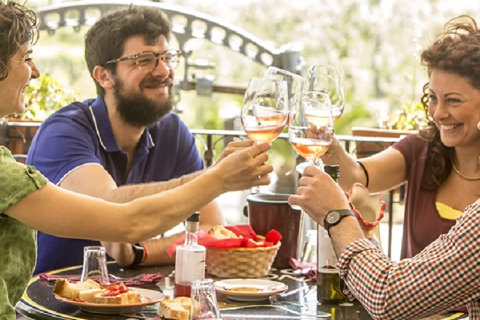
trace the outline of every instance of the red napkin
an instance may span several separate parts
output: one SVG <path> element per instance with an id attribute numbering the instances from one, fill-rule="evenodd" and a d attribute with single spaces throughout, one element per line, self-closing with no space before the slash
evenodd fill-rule
<path id="1" fill-rule="evenodd" d="M 109 275 L 109 280 L 112 285 L 122 282 L 127 286 L 143 286 L 150 285 L 154 284 L 162 279 L 164 275 L 157 273 L 150 274 L 145 274 L 133 280 L 117 280 L 110 276 Z M 38 275 L 40 279 L 48 281 L 53 281 L 59 278 L 63 278 L 68 280 L 71 282 L 76 282 L 80 280 L 80 274 L 74 274 L 64 275 L 54 274 L 42 273 Z M 93 276 L 92 279 L 98 282 L 100 281 L 100 278 L 96 279 Z"/>
<path id="2" fill-rule="evenodd" d="M 265 240 L 261 245 L 248 240 L 251 239 L 258 242 L 258 238 L 255 232 L 250 225 L 234 225 L 232 226 L 225 226 L 225 228 L 235 233 L 239 238 L 218 239 L 209 234 L 205 231 L 199 229 L 198 236 L 198 243 L 208 248 L 227 248 L 250 247 L 248 248 L 257 247 L 267 247 L 272 246 L 282 239 L 281 235 L 276 229 L 271 229 L 265 236 Z M 171 246 L 167 250 L 168 255 L 172 258 L 177 246 L 184 243 L 184 235 Z"/>

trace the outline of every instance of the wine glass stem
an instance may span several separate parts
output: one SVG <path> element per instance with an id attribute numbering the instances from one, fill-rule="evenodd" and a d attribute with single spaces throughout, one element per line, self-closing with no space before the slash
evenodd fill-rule
<path id="1" fill-rule="evenodd" d="M 321 163 L 321 161 L 320 157 L 315 157 L 313 160 L 313 162 L 314 166 L 319 167 Z"/>

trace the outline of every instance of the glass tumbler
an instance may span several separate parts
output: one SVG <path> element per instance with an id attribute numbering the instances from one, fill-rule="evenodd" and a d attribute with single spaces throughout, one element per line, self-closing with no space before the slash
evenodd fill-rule
<path id="1" fill-rule="evenodd" d="M 219 320 L 221 319 L 216 297 L 216 291 L 215 293 L 214 283 L 212 279 L 205 279 L 201 280 L 196 280 L 192 282 L 191 291 L 192 306 L 191 313 L 191 320 L 208 320 Z"/>
<path id="2" fill-rule="evenodd" d="M 100 246 L 88 246 L 84 248 L 84 256 L 82 272 L 80 281 L 85 281 L 89 278 L 98 282 L 104 285 L 108 285 L 110 284 L 108 275 L 108 271 L 106 261 L 106 252 L 104 247 Z"/>

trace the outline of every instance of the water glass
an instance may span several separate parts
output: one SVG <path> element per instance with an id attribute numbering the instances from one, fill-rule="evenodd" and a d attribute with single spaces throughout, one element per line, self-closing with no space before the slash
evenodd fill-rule
<path id="1" fill-rule="evenodd" d="M 89 278 L 98 282 L 104 285 L 108 285 L 110 284 L 108 275 L 108 271 L 106 261 L 106 252 L 104 247 L 100 246 L 88 246 L 84 248 L 84 254 L 83 267 L 80 281 L 85 281 Z"/>
<path id="2" fill-rule="evenodd" d="M 315 263 L 316 265 L 317 259 L 317 230 L 307 230 L 305 237 L 305 240 L 303 246 L 303 250 L 300 259 L 301 262 L 306 263 Z"/>
<path id="3" fill-rule="evenodd" d="M 202 280 L 196 280 L 192 282 L 191 291 L 192 306 L 191 315 L 191 320 L 201 320 L 199 319 L 208 320 L 219 320 L 221 319 L 216 297 L 216 294 L 214 286 L 214 281 L 211 279 L 204 279 Z"/>

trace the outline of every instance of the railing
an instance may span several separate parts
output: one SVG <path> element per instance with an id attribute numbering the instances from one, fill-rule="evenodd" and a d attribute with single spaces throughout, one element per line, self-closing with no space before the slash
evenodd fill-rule
<path id="1" fill-rule="evenodd" d="M 177 87 L 182 90 L 196 90 L 199 94 L 208 95 L 213 92 L 237 94 L 243 94 L 245 88 L 229 84 L 228 85 L 213 83 L 209 78 L 189 79 L 189 69 L 212 69 L 216 66 L 212 63 L 199 63 L 191 60 L 193 51 L 188 49 L 187 42 L 193 39 L 205 40 L 245 56 L 255 62 L 265 66 L 274 66 L 294 72 L 299 74 L 304 63 L 300 50 L 297 45 L 288 43 L 278 48 L 272 46 L 267 42 L 248 32 L 212 16 L 190 10 L 183 7 L 148 1 L 111 0 L 92 1 L 76 1 L 58 4 L 37 9 L 40 21 L 38 29 L 53 33 L 61 27 L 69 27 L 79 31 L 81 26 L 88 26 L 112 10 L 133 5 L 143 7 L 152 7 L 161 9 L 167 15 L 171 22 L 173 35 L 177 40 L 184 57 L 184 76 Z"/>
<path id="2" fill-rule="evenodd" d="M 204 159 L 206 166 L 210 166 L 213 162 L 214 158 L 214 151 L 217 143 L 221 141 L 228 141 L 234 138 L 247 138 L 245 131 L 225 130 L 212 130 L 192 129 L 191 131 L 199 140 L 203 147 Z M 396 138 L 369 137 L 346 135 L 336 135 L 336 138 L 341 142 L 348 153 L 355 154 L 355 147 L 352 143 L 361 142 L 365 142 L 378 143 L 379 145 L 392 144 L 400 139 Z M 288 134 L 282 133 L 279 137 L 279 139 L 284 139 L 288 140 Z M 213 137 L 219 137 L 216 139 Z"/>

